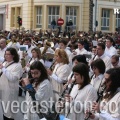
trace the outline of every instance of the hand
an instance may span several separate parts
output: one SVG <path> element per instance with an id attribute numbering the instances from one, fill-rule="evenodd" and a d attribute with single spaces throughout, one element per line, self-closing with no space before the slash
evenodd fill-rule
<path id="1" fill-rule="evenodd" d="M 85 118 L 89 118 L 88 117 L 92 119 L 96 118 L 95 117 L 95 115 L 88 110 L 86 110 L 85 117 Z M 90 113 L 91 113 L 91 114 L 90 115 Z"/>
<path id="2" fill-rule="evenodd" d="M 70 79 L 69 79 L 67 83 L 70 84 L 74 82 L 76 80 Z"/>
<path id="3" fill-rule="evenodd" d="M 74 49 L 73 52 L 72 50 L 73 55 L 77 55 L 77 51 L 76 53 Z"/>
<path id="4" fill-rule="evenodd" d="M 99 107 L 100 107 L 98 103 L 97 102 L 93 102 L 92 109 L 92 111 L 99 111 L 100 110 Z"/>
<path id="5" fill-rule="evenodd" d="M 23 78 L 21 82 L 23 87 L 28 86 L 26 85 L 30 84 L 30 82 L 28 78 Z"/>
<path id="6" fill-rule="evenodd" d="M 30 67 L 30 64 L 28 62 L 26 66 L 29 67 Z"/>
<path id="7" fill-rule="evenodd" d="M 52 75 L 52 71 L 49 69 L 47 69 L 47 73 L 51 76 Z"/>
<path id="8" fill-rule="evenodd" d="M 0 62 L 0 70 L 1 68 L 2 70 L 3 66 Z"/>
<path id="9" fill-rule="evenodd" d="M 66 94 L 65 95 L 65 101 L 70 103 L 73 99 L 70 95 Z"/>
<path id="10" fill-rule="evenodd" d="M 68 84 L 67 82 L 63 87 L 64 87 L 65 90 Z"/>

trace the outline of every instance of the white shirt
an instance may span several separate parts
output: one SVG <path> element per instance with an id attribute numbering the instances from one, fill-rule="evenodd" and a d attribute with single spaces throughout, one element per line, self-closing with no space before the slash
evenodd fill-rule
<path id="1" fill-rule="evenodd" d="M 16 49 L 17 50 L 19 50 L 20 46 L 20 43 L 18 42 L 13 43 L 12 41 L 7 44 L 7 48 L 12 47 Z"/>
<path id="2" fill-rule="evenodd" d="M 106 57 L 105 52 L 103 55 L 99 57 L 98 55 L 96 56 L 94 60 L 98 59 L 99 58 L 103 60 L 105 64 L 106 68 L 106 71 L 111 68 L 111 60 L 107 55 Z"/>
<path id="3" fill-rule="evenodd" d="M 77 52 L 77 55 L 81 55 L 86 54 L 88 53 L 86 49 L 84 48 L 83 48 L 80 50 L 79 48 L 74 51 Z"/>
<path id="4" fill-rule="evenodd" d="M 52 97 L 53 99 L 53 91 L 52 86 L 49 80 L 47 79 L 44 80 L 44 81 L 40 83 L 41 84 L 37 86 L 39 87 L 37 87 L 35 95 L 36 101 L 38 101 L 39 105 L 40 104 L 43 111 L 49 107 L 50 103 L 51 102 L 49 102 Z M 26 101 L 28 103 L 24 105 L 27 105 L 25 106 L 27 110 L 28 113 L 25 113 L 24 116 L 24 120 L 40 120 L 40 119 L 36 113 L 32 108 L 33 108 L 33 105 L 30 103 L 33 101 L 31 97 L 27 91 L 26 96 Z M 35 112 L 35 113 L 31 113 L 30 110 L 31 112 L 31 108 L 33 111 L 34 112 Z M 41 102 L 44 101 L 43 103 Z M 37 108 L 37 103 L 36 106 Z M 47 105 L 48 103 L 48 107 Z"/>
<path id="5" fill-rule="evenodd" d="M 3 57 L 4 59 L 5 50 L 6 52 L 7 47 L 6 47 L 3 49 L 0 48 L 0 57 Z"/>
<path id="6" fill-rule="evenodd" d="M 4 60 L 4 55 L 7 48 L 6 46 L 4 49 L 1 49 L 0 47 L 0 62 L 3 62 Z"/>
<path id="7" fill-rule="evenodd" d="M 109 101 L 106 101 L 105 98 L 102 102 L 104 101 L 105 103 L 105 100 L 107 104 L 103 104 L 101 105 L 105 105 L 100 107 L 104 109 L 100 112 L 102 113 L 96 113 L 95 115 L 95 119 L 93 120 L 120 120 L 120 103 L 119 105 L 120 101 L 120 92 L 118 92 L 114 97 L 113 95 L 113 99 L 112 97 Z M 115 103 L 115 105 L 109 103 L 113 103 L 111 102 Z M 112 112 L 110 110 L 111 108 Z M 108 107 L 109 105 L 109 109 Z"/>
<path id="8" fill-rule="evenodd" d="M 2 68 L 2 70 L 3 74 L 1 75 L 0 80 L 1 81 L 0 84 L 0 98 L 5 104 L 6 107 L 6 103 L 9 101 L 11 105 L 12 100 L 13 101 L 19 100 L 18 99 L 18 94 L 19 86 L 18 88 L 19 82 L 19 80 L 22 75 L 23 72 L 22 67 L 20 63 L 14 63 L 12 64 L 6 68 Z M 14 118 L 15 115 L 12 113 L 10 109 L 7 109 L 9 110 L 5 113 L 3 114 L 7 117 L 10 118 Z M 4 62 L 3 65 L 4 66 L 8 63 L 6 62 Z"/>
<path id="9" fill-rule="evenodd" d="M 70 95 L 73 99 L 74 100 L 70 102 L 72 103 L 68 104 L 70 105 L 69 107 L 67 103 L 66 102 L 66 107 L 71 110 L 71 111 L 68 116 L 69 119 L 72 120 L 84 120 L 84 111 L 89 108 L 89 104 L 90 103 L 86 104 L 89 100 L 89 102 L 92 101 L 90 102 L 96 101 L 97 97 L 97 93 L 93 87 L 93 86 L 89 84 L 87 85 L 83 88 L 79 90 L 78 85 L 75 85 L 72 90 Z M 78 113 L 76 113 L 75 110 L 78 111 L 82 111 Z M 73 93 L 74 90 L 74 95 Z M 74 110 L 72 109 L 75 108 Z"/>
<path id="10" fill-rule="evenodd" d="M 51 81 L 53 86 L 53 90 L 58 93 L 60 94 L 63 90 L 63 83 L 67 82 L 67 79 L 70 73 L 70 69 L 68 64 L 58 63 L 60 64 L 56 64 L 52 74 L 50 77 L 52 81 Z M 57 95 L 59 94 L 55 95 L 55 101 L 58 100 L 59 96 Z"/>
<path id="11" fill-rule="evenodd" d="M 105 49 L 105 53 L 108 57 L 112 57 L 113 55 L 117 55 L 117 50 L 112 46 L 109 48 L 106 47 Z"/>
<path id="12" fill-rule="evenodd" d="M 105 75 L 101 74 L 100 75 L 95 77 L 95 74 L 92 78 L 91 83 L 95 89 L 96 91 L 100 93 L 102 89 L 101 88 L 102 84 L 103 86 L 104 80 L 104 76 Z"/>

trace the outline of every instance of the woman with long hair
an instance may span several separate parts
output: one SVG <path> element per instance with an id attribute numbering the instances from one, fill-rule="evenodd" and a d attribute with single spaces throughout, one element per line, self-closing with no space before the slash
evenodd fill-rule
<path id="1" fill-rule="evenodd" d="M 75 84 L 79 85 L 76 87 L 78 88 L 74 87 L 73 88 L 70 94 L 65 95 L 66 105 L 67 109 L 68 109 L 66 113 L 66 117 L 67 117 L 71 120 L 84 120 L 84 113 L 85 109 L 90 107 L 90 104 L 88 103 L 95 101 L 97 99 L 97 95 L 96 91 L 92 85 L 90 84 L 89 71 L 88 66 L 86 64 L 82 63 L 78 63 L 77 65 L 73 67 L 73 71 L 75 80 Z M 74 91 L 74 95 L 73 93 Z"/>
<path id="2" fill-rule="evenodd" d="M 31 51 L 32 55 L 32 58 L 30 58 L 26 66 L 25 67 L 25 71 L 28 72 L 29 72 L 30 68 L 30 65 L 35 61 L 40 61 L 44 66 L 44 62 L 41 55 L 40 49 L 36 47 L 37 48 L 33 48 Z"/>
<path id="3" fill-rule="evenodd" d="M 105 74 L 105 81 L 104 85 L 107 86 L 104 88 L 106 88 L 104 93 L 103 95 L 103 99 L 100 103 L 100 104 L 95 102 L 93 103 L 92 110 L 96 112 L 91 114 L 90 113 L 90 118 L 96 120 L 120 120 L 120 68 L 112 68 L 108 70 L 107 70 Z M 86 114 L 87 116 L 88 114 L 88 110 Z"/>
<path id="4" fill-rule="evenodd" d="M 28 101 L 27 108 L 29 111 L 31 108 L 33 106 L 29 105 L 31 104 L 31 101 L 37 101 L 40 105 L 42 104 L 42 106 L 39 107 L 41 108 L 44 113 L 45 111 L 45 107 L 49 108 L 46 106 L 49 105 L 49 102 L 52 97 L 53 97 L 53 93 L 52 86 L 49 80 L 49 78 L 47 72 L 47 71 L 43 65 L 40 61 L 36 61 L 32 63 L 30 67 L 30 72 L 33 79 L 32 81 L 28 78 L 23 78 L 22 83 L 22 85 L 27 89 L 26 98 L 27 103 Z M 28 113 L 24 115 L 24 119 L 31 120 L 38 120 L 41 118 L 39 118 L 37 113 L 33 113 L 30 111 Z M 42 102 L 46 102 L 45 103 L 45 104 L 43 103 L 43 105 Z"/>
<path id="5" fill-rule="evenodd" d="M 63 84 L 67 82 L 67 78 L 70 73 L 70 69 L 68 64 L 69 64 L 68 56 L 67 55 L 65 51 L 61 49 L 59 49 L 55 51 L 55 60 L 57 64 L 56 64 L 54 69 L 53 72 L 49 69 L 48 68 L 48 73 L 50 76 L 54 91 L 55 97 L 55 101 L 57 101 L 59 97 L 59 94 L 62 92 L 63 88 Z"/>

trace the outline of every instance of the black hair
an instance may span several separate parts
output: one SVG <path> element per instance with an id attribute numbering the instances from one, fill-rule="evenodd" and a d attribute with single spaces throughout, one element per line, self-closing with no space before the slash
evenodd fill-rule
<path id="1" fill-rule="evenodd" d="M 78 55 L 76 56 L 72 59 L 72 61 L 73 63 L 76 59 L 78 62 L 85 63 L 87 65 L 89 64 L 87 63 L 85 55 Z"/>
<path id="2" fill-rule="evenodd" d="M 84 45 L 84 41 L 80 40 L 77 42 L 83 46 Z"/>
<path id="3" fill-rule="evenodd" d="M 31 42 L 31 38 L 27 37 L 23 39 L 23 42 L 27 41 Z"/>
<path id="4" fill-rule="evenodd" d="M 59 43 L 63 43 L 66 47 L 67 44 L 67 41 L 62 39 L 62 40 L 59 41 Z"/>
<path id="5" fill-rule="evenodd" d="M 79 73 L 83 78 L 84 76 L 84 79 L 83 84 L 82 84 L 80 89 L 81 89 L 90 83 L 89 73 L 89 69 L 87 65 L 83 63 L 78 63 L 77 65 L 73 67 L 73 72 Z"/>
<path id="6" fill-rule="evenodd" d="M 37 83 L 36 82 L 36 86 L 40 84 L 40 83 L 46 79 L 48 79 L 49 78 L 47 72 L 47 71 L 43 65 L 40 61 L 36 61 L 32 63 L 30 67 L 30 70 L 32 70 L 36 69 L 40 71 L 41 73 L 40 77 Z"/>
<path id="7" fill-rule="evenodd" d="M 111 92 L 111 96 L 113 96 L 116 92 L 117 90 L 120 86 L 120 68 L 112 68 L 106 71 L 106 73 L 110 75 L 109 78 L 110 81 L 112 82 L 110 86 L 110 90 L 109 91 Z"/>
<path id="8" fill-rule="evenodd" d="M 13 58 L 14 62 L 18 63 L 19 61 L 19 56 L 17 50 L 15 48 L 9 47 L 11 48 L 7 48 L 5 52 L 6 55 L 6 51 L 9 51 L 12 56 L 13 54 Z"/>
<path id="9" fill-rule="evenodd" d="M 98 43 L 97 46 L 100 46 L 104 51 L 105 49 L 105 44 L 103 43 Z"/>
<path id="10" fill-rule="evenodd" d="M 93 70 L 94 67 L 98 69 L 101 74 L 104 74 L 105 72 L 106 67 L 104 61 L 101 59 L 97 59 L 95 60 L 91 63 L 91 67 Z"/>

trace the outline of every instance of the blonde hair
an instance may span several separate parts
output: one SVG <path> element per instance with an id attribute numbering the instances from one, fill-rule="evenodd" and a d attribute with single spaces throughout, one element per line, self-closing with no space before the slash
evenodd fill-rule
<path id="1" fill-rule="evenodd" d="M 62 49 L 58 49 L 55 51 L 55 55 L 58 54 L 58 56 L 63 60 L 61 61 L 65 64 L 69 64 L 69 61 L 67 53 Z"/>
<path id="2" fill-rule="evenodd" d="M 36 47 L 32 49 L 31 52 L 34 51 L 37 53 L 37 56 L 40 61 L 41 57 L 41 52 L 39 48 L 37 47 Z"/>

